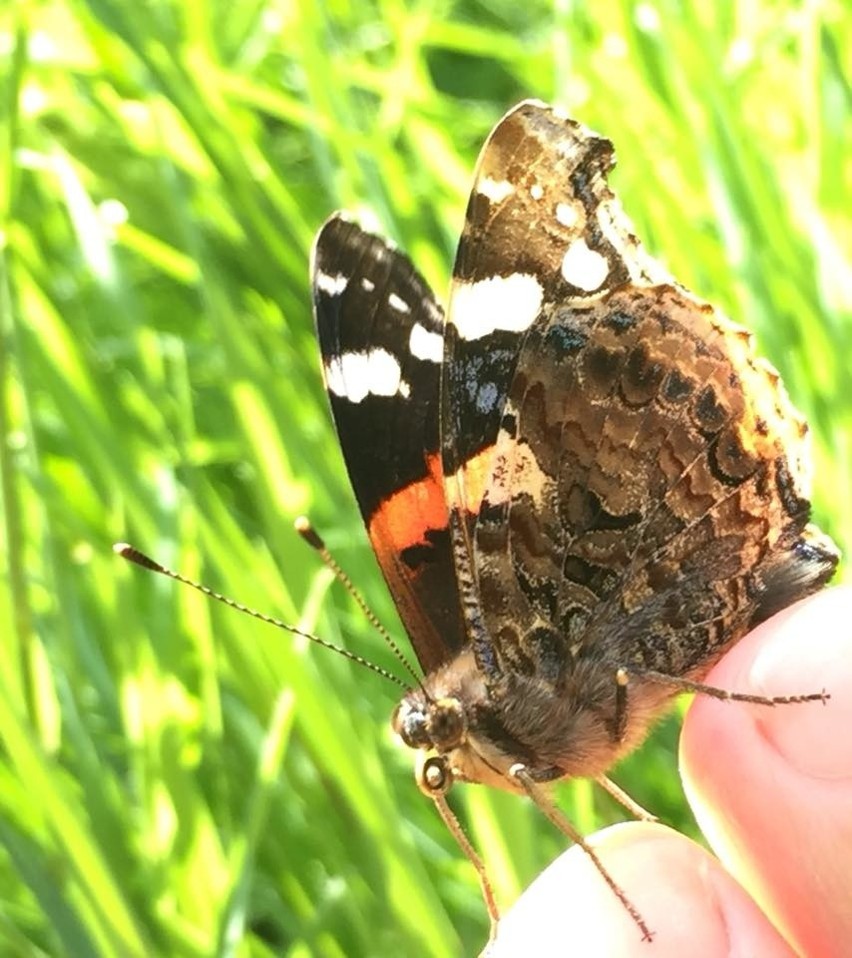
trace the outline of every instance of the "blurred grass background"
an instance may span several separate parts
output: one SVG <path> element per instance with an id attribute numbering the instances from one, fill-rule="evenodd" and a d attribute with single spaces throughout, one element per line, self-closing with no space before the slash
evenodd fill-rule
<path id="1" fill-rule="evenodd" d="M 396 623 L 346 482 L 321 386 L 308 297 L 307 255 L 314 230 L 338 206 L 363 215 L 406 248 L 438 290 L 445 290 L 476 151 L 503 110 L 527 95 L 557 102 L 616 142 L 620 163 L 613 180 L 641 235 L 681 281 L 754 329 L 814 428 L 817 520 L 843 545 L 852 544 L 852 321 L 849 133 L 852 20 L 846 3 L 569 2 L 394 0 L 372 3 L 233 0 L 31 0 L 0 7 L 0 312 L 0 409 L 4 578 L 0 596 L 0 950 L 2 956 L 446 956 L 475 954 L 488 929 L 473 873 L 412 781 L 411 757 L 393 743 L 386 723 L 397 694 L 379 678 L 113 558 L 110 543 L 126 538 L 187 574 L 394 668 L 378 638 L 291 530 L 293 516 L 307 511 L 385 623 Z M 462 786 L 454 800 L 507 904 L 566 843 L 526 801 Z M 692 834 L 675 767 L 676 720 L 671 719 L 615 775 L 643 804 Z M 564 804 L 585 831 L 622 817 L 609 800 L 581 784 L 563 789 Z"/>

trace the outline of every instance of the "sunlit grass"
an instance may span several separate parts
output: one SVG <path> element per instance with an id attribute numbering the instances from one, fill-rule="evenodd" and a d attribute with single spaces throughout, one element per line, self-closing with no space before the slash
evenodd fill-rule
<path id="1" fill-rule="evenodd" d="M 0 950 L 5 956 L 472 955 L 486 938 L 486 921 L 474 875 L 411 780 L 410 758 L 392 743 L 386 722 L 397 695 L 378 677 L 120 562 L 109 546 L 126 538 L 183 572 L 393 668 L 390 654 L 292 531 L 293 517 L 307 511 L 384 622 L 396 622 L 350 495 L 322 393 L 308 297 L 307 256 L 312 234 L 341 205 L 366 216 L 405 247 L 437 289 L 445 289 L 477 147 L 506 108 L 527 95 L 555 101 L 615 141 L 620 163 L 614 181 L 639 233 L 681 281 L 752 328 L 814 427 L 817 519 L 842 544 L 852 542 L 852 497 L 840 494 L 851 473 L 849 57 L 852 27 L 842 5 L 580 4 L 385 3 L 356 5 L 66 0 L 0 9 L 0 199 L 2 206 L 0 416 L 6 586 L 0 593 L 0 842 Z M 455 801 L 506 899 L 510 900 L 565 843 L 525 801 L 468 788 Z M 642 803 L 689 830 L 675 768 L 671 720 L 617 776 Z M 610 802 L 579 787 L 563 796 L 584 829 L 619 817 Z"/>

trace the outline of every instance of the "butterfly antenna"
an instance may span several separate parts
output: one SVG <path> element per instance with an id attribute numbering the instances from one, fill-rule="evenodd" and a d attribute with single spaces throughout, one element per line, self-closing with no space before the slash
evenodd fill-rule
<path id="1" fill-rule="evenodd" d="M 300 516 L 294 522 L 295 529 L 307 544 L 317 552 L 322 560 L 355 601 L 369 621 L 383 638 L 385 642 L 418 686 L 422 687 L 421 680 L 396 642 L 357 590 L 349 577 L 338 564 L 329 551 L 325 543 L 305 516 Z"/>
<path id="2" fill-rule="evenodd" d="M 158 573 L 190 587 L 215 600 L 231 608 L 290 633 L 306 639 L 322 647 L 337 653 L 354 662 L 384 677 L 407 691 L 409 687 L 400 678 L 372 662 L 354 653 L 273 617 L 257 611 L 215 591 L 210 588 L 160 564 L 128 543 L 118 543 L 113 546 L 114 553 L 147 570 Z"/>

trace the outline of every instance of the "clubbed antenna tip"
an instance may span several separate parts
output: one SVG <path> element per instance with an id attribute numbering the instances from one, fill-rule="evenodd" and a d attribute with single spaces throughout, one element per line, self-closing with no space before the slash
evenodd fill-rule
<path id="1" fill-rule="evenodd" d="M 294 522 L 295 531 L 302 537 L 305 542 L 318 552 L 323 552 L 326 548 L 325 543 L 316 531 L 306 516 L 298 516 Z"/>
<path id="2" fill-rule="evenodd" d="M 148 570 L 162 573 L 166 572 L 165 568 L 134 547 L 127 543 L 122 543 L 113 544 L 113 551 L 122 557 Z"/>

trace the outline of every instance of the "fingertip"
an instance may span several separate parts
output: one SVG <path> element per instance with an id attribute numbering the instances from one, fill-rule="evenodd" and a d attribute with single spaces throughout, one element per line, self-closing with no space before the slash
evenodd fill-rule
<path id="1" fill-rule="evenodd" d="M 501 921 L 497 938 L 488 953 L 489 958 L 510 958 L 530 954 L 543 958 L 576 954 L 586 956 L 622 956 L 626 958 L 680 958 L 687 953 L 694 958 L 720 958 L 727 955 L 758 954 L 767 958 L 788 958 L 792 953 L 751 900 L 707 852 L 694 843 L 663 826 L 633 822 L 605 830 L 591 839 L 607 869 L 653 932 L 653 947 L 643 940 L 639 928 L 597 872 L 587 855 L 578 847 L 571 848 L 542 873 Z"/>
<path id="2" fill-rule="evenodd" d="M 708 696 L 696 696 L 684 722 L 680 748 L 682 772 L 687 786 L 701 794 L 705 782 L 713 786 L 716 777 L 734 771 L 738 778 L 757 774 L 767 786 L 766 774 L 770 765 L 780 771 L 782 765 L 803 778 L 848 782 L 852 789 L 852 737 L 842 731 L 852 727 L 852 632 L 846 625 L 852 618 L 852 588 L 840 587 L 823 592 L 791 607 L 760 626 L 738 643 L 706 677 L 706 683 L 730 691 L 769 696 L 813 695 L 825 694 L 825 700 L 771 706 L 717 700 Z"/>
<path id="3" fill-rule="evenodd" d="M 837 732 L 852 727 L 852 634 L 848 627 L 852 612 L 852 588 L 830 589 L 798 604 L 771 623 L 765 623 L 753 657 L 745 649 L 744 662 L 748 667 L 747 680 L 753 689 L 766 688 L 771 695 L 784 686 L 795 693 L 826 693 L 825 703 L 806 703 L 769 709 L 758 707 L 750 711 L 762 734 L 801 774 L 817 778 L 852 779 L 852 737 Z"/>
<path id="4" fill-rule="evenodd" d="M 845 863 L 852 854 L 852 737 L 844 731 L 852 726 L 852 635 L 847 625 L 852 619 L 852 588 L 834 588 L 801 602 L 758 627 L 730 651 L 705 681 L 728 690 L 768 695 L 788 695 L 828 691 L 829 700 L 772 707 L 696 698 L 685 721 L 681 744 L 681 768 L 684 786 L 702 830 L 724 862 L 804 954 L 830 954 L 830 942 L 852 935 L 852 918 L 845 904 Z"/>

